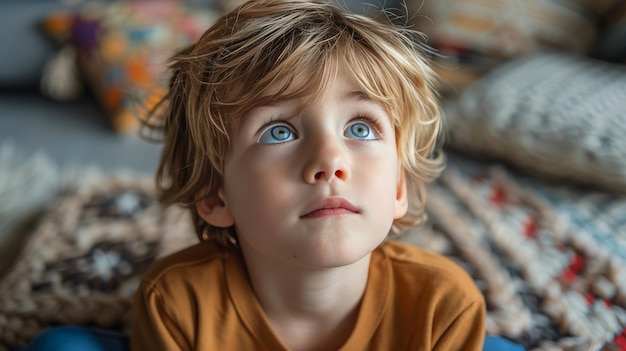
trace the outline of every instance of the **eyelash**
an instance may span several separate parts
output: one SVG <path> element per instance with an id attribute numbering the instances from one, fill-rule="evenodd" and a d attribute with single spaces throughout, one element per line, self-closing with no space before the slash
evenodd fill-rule
<path id="1" fill-rule="evenodd" d="M 278 124 L 283 124 L 289 126 L 290 129 L 295 132 L 295 128 L 287 121 L 283 119 L 279 118 L 270 118 L 267 122 L 263 123 L 259 129 L 258 130 L 258 134 L 261 135 L 269 128 Z"/>
<path id="2" fill-rule="evenodd" d="M 374 133 L 378 136 L 382 136 L 382 125 L 378 119 L 372 116 L 367 113 L 360 113 L 357 117 L 350 119 L 349 124 L 350 124 L 356 121 L 361 121 L 365 122 L 373 129 Z M 263 123 L 259 129 L 258 134 L 262 134 L 268 128 L 277 124 L 284 124 L 288 126 L 298 137 L 296 130 L 290 123 L 285 120 L 278 118 L 270 118 L 267 122 Z"/>
<path id="3" fill-rule="evenodd" d="M 356 121 L 362 121 L 367 123 L 373 130 L 375 134 L 379 137 L 382 135 L 382 126 L 378 118 L 374 118 L 374 117 L 366 113 L 362 113 L 358 115 L 360 116 L 354 118 L 349 121 L 349 123 L 352 123 Z"/>

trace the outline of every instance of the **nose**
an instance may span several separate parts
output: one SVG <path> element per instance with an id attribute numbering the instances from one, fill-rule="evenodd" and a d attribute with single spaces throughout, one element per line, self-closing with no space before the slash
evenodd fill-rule
<path id="1" fill-rule="evenodd" d="M 345 181 L 349 179 L 349 170 L 346 150 L 340 142 L 331 138 L 325 138 L 309 144 L 307 152 L 307 161 L 304 170 L 304 178 L 307 183 L 312 184 L 323 182 L 331 182 L 335 180 Z"/>

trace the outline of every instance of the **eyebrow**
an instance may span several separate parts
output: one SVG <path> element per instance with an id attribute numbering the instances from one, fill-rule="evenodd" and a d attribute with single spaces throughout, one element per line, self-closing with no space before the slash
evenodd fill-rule
<path id="1" fill-rule="evenodd" d="M 358 100 L 373 101 L 369 96 L 369 95 L 364 92 L 360 90 L 352 90 L 344 94 L 344 98 L 354 99 Z M 268 101 L 264 103 L 260 104 L 254 106 L 251 110 L 264 107 L 271 107 L 277 105 L 281 103 L 288 102 L 292 101 L 294 99 L 285 99 L 287 100 Z"/>
<path id="2" fill-rule="evenodd" d="M 361 100 L 372 101 L 372 99 L 364 92 L 360 90 L 353 90 L 355 91 L 351 91 L 344 95 L 344 97 L 351 98 L 356 98 L 357 100 Z"/>

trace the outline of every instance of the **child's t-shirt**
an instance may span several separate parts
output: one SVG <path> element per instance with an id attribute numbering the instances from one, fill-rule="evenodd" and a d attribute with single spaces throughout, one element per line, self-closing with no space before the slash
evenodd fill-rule
<path id="1" fill-rule="evenodd" d="M 275 334 L 252 290 L 240 252 L 235 249 L 225 249 L 210 242 L 204 242 L 156 262 L 142 280 L 134 301 L 134 320 L 131 338 L 131 350 L 179 350 L 288 350 Z M 447 258 L 403 243 L 388 241 L 372 253 L 368 283 L 361 303 L 358 320 L 352 333 L 341 350 L 482 350 L 485 334 L 486 310 L 484 299 L 472 280 L 464 270 Z"/>

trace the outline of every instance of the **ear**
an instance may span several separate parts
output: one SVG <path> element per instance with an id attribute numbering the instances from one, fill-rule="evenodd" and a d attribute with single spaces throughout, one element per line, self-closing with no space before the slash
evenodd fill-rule
<path id="1" fill-rule="evenodd" d="M 234 225 L 234 219 L 230 211 L 225 202 L 222 190 L 220 189 L 217 193 L 205 197 L 197 201 L 195 205 L 199 216 L 212 226 L 225 228 Z"/>
<path id="2" fill-rule="evenodd" d="M 394 219 L 398 219 L 402 217 L 407 213 L 408 209 L 408 203 L 407 188 L 405 172 L 404 170 L 400 170 L 398 180 L 396 191 L 396 195 L 394 213 Z"/>

